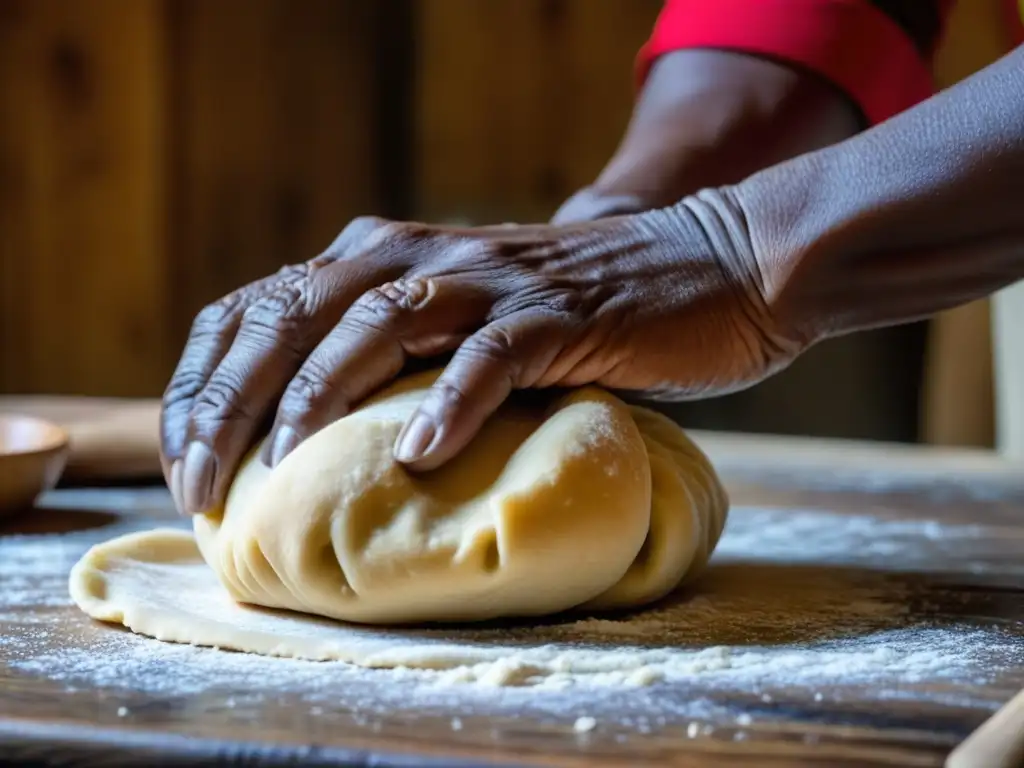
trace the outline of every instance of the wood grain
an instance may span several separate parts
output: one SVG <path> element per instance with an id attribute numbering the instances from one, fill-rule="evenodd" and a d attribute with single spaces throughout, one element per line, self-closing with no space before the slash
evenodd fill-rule
<path id="1" fill-rule="evenodd" d="M 167 382 L 195 313 L 207 303 L 249 281 L 320 253 L 352 217 L 377 211 L 380 196 L 374 130 L 377 106 L 374 71 L 374 6 L 355 0 L 306 0 L 299 11 L 287 0 L 4 0 L 0 5 L 0 270 L 0 392 L 156 397 Z"/>
<path id="2" fill-rule="evenodd" d="M 230 689 L 212 688 L 184 696 L 132 688 L 112 679 L 103 684 L 58 678 L 44 667 L 29 671 L 15 663 L 27 652 L 88 652 L 116 629 L 92 624 L 59 601 L 64 585 L 60 577 L 28 584 L 37 602 L 8 611 L 0 622 L 0 635 L 15 641 L 0 645 L 0 755 L 7 764 L 32 760 L 39 764 L 102 765 L 363 765 L 698 766 L 938 766 L 951 750 L 1024 685 L 1024 570 L 1019 565 L 1024 484 L 1017 467 L 989 453 L 705 434 L 697 436 L 721 467 L 735 505 L 794 511 L 816 509 L 833 516 L 870 516 L 914 531 L 914 550 L 932 554 L 912 564 L 883 556 L 864 563 L 875 576 L 902 580 L 920 595 L 907 604 L 906 626 L 929 625 L 965 633 L 995 633 L 1016 649 L 1015 658 L 957 679 L 901 681 L 897 697 L 879 697 L 871 685 L 853 683 L 822 688 L 821 700 L 798 688 L 773 690 L 768 704 L 754 691 L 703 688 L 698 675 L 688 687 L 661 692 L 644 713 L 655 718 L 661 704 L 702 697 L 727 711 L 724 721 L 709 715 L 713 732 L 688 738 L 685 724 L 670 720 L 647 733 L 603 725 L 583 738 L 572 730 L 574 714 L 499 718 L 461 710 L 462 729 L 453 730 L 450 710 L 365 710 L 336 691 L 335 706 L 311 707 L 315 687 L 268 693 L 262 681 L 239 676 Z M 59 491 L 46 498 L 37 513 L 0 529 L 0 548 L 21 542 L 37 551 L 51 540 L 66 564 L 90 541 L 172 520 L 169 500 L 163 490 Z M 969 532 L 970 553 L 952 554 L 929 530 L 939 524 Z M 826 574 L 843 570 L 824 555 L 806 573 Z M 752 718 L 737 741 L 739 714 Z M 766 603 L 783 597 L 762 591 Z"/>
<path id="3" fill-rule="evenodd" d="M 992 448 L 996 443 L 995 406 L 996 399 L 993 352 L 991 334 L 993 301 L 983 300 L 940 314 L 930 322 L 922 385 L 921 440 L 927 444 L 970 446 Z"/>
<path id="4" fill-rule="evenodd" d="M 97 0 L 87 3 L 58 0 L 5 0 L 0 6 L 0 244 L 0 390 L 46 392 L 74 390 L 84 394 L 133 395 L 159 393 L 172 362 L 164 341 L 165 292 L 162 271 L 165 242 L 164 114 L 161 83 L 165 77 L 159 3 L 148 0 Z"/>
<path id="5" fill-rule="evenodd" d="M 176 298 L 174 310 L 175 345 L 178 349 L 195 313 L 207 303 L 282 266 L 311 258 L 326 248 L 351 217 L 376 212 L 379 194 L 374 165 L 373 25 L 372 4 L 353 0 L 304 0 L 299 11 L 291 0 L 183 0 L 169 4 L 170 47 L 178 68 L 170 100 L 175 121 L 172 151 L 174 260 L 168 264 L 168 283 Z"/>
<path id="6" fill-rule="evenodd" d="M 603 0 L 598 13 L 589 0 L 521 0 L 483 3 L 472 0 L 422 0 L 418 4 L 418 50 L 416 112 L 419 117 L 416 176 L 417 216 L 422 219 L 482 223 L 547 220 L 569 195 L 590 182 L 609 159 L 628 121 L 633 99 L 633 60 L 651 30 L 661 3 L 654 0 Z"/>

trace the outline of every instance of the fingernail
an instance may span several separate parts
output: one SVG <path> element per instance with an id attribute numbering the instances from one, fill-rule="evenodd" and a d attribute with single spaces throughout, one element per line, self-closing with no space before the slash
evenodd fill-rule
<path id="1" fill-rule="evenodd" d="M 184 504 L 184 509 L 187 514 L 198 514 L 205 511 L 209 503 L 217 467 L 215 458 L 211 450 L 205 445 L 199 442 L 193 442 L 189 447 L 186 454 L 182 471 L 182 493 Z"/>
<path id="2" fill-rule="evenodd" d="M 297 447 L 300 441 L 299 437 L 295 430 L 288 426 L 282 426 L 277 429 L 273 439 L 270 455 L 270 467 L 275 467 L 286 456 Z"/>
<path id="3" fill-rule="evenodd" d="M 434 440 L 436 430 L 433 420 L 422 413 L 418 413 L 405 425 L 396 442 L 395 455 L 396 460 L 405 463 L 413 462 L 419 459 Z"/>
<path id="4" fill-rule="evenodd" d="M 178 513 L 185 514 L 183 501 L 182 482 L 182 466 L 183 462 L 180 459 L 173 462 L 170 472 L 168 487 L 171 493 L 173 502 Z"/>

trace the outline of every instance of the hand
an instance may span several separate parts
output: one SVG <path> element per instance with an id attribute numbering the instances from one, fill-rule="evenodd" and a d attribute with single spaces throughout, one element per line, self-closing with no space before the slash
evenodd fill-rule
<path id="1" fill-rule="evenodd" d="M 596 384 L 670 400 L 743 389 L 789 362 L 805 343 L 778 326 L 763 298 L 758 266 L 745 233 L 745 218 L 726 193 L 708 193 L 669 209 L 568 227 L 541 225 L 459 229 L 368 219 L 353 221 L 323 255 L 236 291 L 201 311 L 165 396 L 162 418 L 162 466 L 180 509 L 195 514 L 220 503 L 243 456 L 273 420 L 264 460 L 273 465 L 318 428 L 338 419 L 401 372 L 408 359 L 454 352 L 446 369 L 397 440 L 396 457 L 418 471 L 436 467 L 457 454 L 513 389 Z"/>

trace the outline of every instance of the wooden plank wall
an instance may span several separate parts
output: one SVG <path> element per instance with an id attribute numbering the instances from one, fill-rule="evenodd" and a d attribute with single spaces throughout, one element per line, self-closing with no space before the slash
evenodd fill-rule
<path id="1" fill-rule="evenodd" d="M 629 114 L 632 60 L 661 3 L 649 0 L 377 0 L 0 0 L 0 392 L 43 392 L 130 396 L 159 394 L 171 370 L 192 316 L 203 304 L 242 283 L 319 252 L 350 218 L 365 213 L 438 219 L 546 218 L 575 187 L 590 180 L 610 153 Z"/>
<path id="2" fill-rule="evenodd" d="M 0 0 L 0 299 L 0 391 L 134 396 L 159 394 L 173 366 L 192 316 L 202 305 L 238 285 L 320 251 L 349 218 L 381 208 L 374 169 L 374 31 L 378 20 L 372 4 L 350 0 L 216 0 Z"/>
<path id="3" fill-rule="evenodd" d="M 167 122 L 162 87 L 166 74 L 160 13 L 156 3 L 119 0 L 64 2 L 57 0 L 2 0 L 0 4 L 0 295 L 0 384 L 4 391 L 66 391 L 135 393 L 159 391 L 168 364 L 164 348 L 166 229 L 165 207 L 168 191 L 162 154 Z"/>
<path id="4" fill-rule="evenodd" d="M 545 220 L 577 188 L 593 179 L 618 142 L 632 106 L 632 63 L 662 3 L 657 0 L 0 0 L 0 392 L 138 396 L 159 394 L 179 353 L 191 317 L 203 304 L 247 281 L 319 252 L 349 219 L 363 213 L 466 223 Z M 904 439 L 916 437 L 922 327 L 855 336 L 823 345 L 783 375 L 748 393 L 684 407 L 676 415 L 692 426 Z M 923 410 L 925 436 L 935 442 L 985 444 L 991 437 L 990 373 L 984 304 L 941 319 L 932 337 Z M 991 59 L 993 34 L 981 17 L 997 0 L 960 3 L 951 39 L 939 62 L 941 80 L 949 83 Z"/>
<path id="5" fill-rule="evenodd" d="M 610 157 L 629 119 L 633 93 L 633 62 L 661 7 L 661 0 L 422 0 L 418 5 L 416 118 L 416 215 L 432 221 L 463 221 L 477 223 L 544 221 L 579 187 L 590 182 Z"/>
<path id="6" fill-rule="evenodd" d="M 276 271 L 281 265 L 310 258 L 325 248 L 348 218 L 378 210 L 379 191 L 373 165 L 373 77 L 374 53 L 372 4 L 355 0 L 216 0 L 173 0 L 166 20 L 175 77 L 168 97 L 173 122 L 169 138 L 170 181 L 173 192 L 171 250 L 167 285 L 178 299 L 168 319 L 173 325 L 171 352 L 176 354 L 195 309 L 252 279 Z"/>

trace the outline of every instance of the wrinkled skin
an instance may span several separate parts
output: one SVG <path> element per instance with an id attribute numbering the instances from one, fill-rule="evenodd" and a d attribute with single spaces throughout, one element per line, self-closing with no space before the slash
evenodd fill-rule
<path id="1" fill-rule="evenodd" d="M 353 223 L 324 255 L 236 292 L 202 312 L 167 393 L 162 417 L 163 465 L 180 509 L 195 513 L 219 504 L 243 453 L 272 421 L 268 461 L 276 461 L 305 436 L 340 415 L 399 373 L 408 359 L 452 352 L 447 369 L 397 440 L 396 457 L 416 470 L 439 466 L 465 445 L 483 421 L 515 388 L 593 383 L 661 398 L 686 398 L 734 390 L 763 379 L 821 338 L 913 320 L 962 304 L 1024 279 L 1024 230 L 1019 207 L 1024 195 L 1024 52 L 1021 48 L 963 82 L 838 147 L 802 155 L 729 186 L 688 196 L 670 207 L 583 223 L 461 230 L 367 219 Z"/>
<path id="2" fill-rule="evenodd" d="M 663 398 L 689 398 L 741 389 L 785 365 L 809 340 L 771 316 L 763 295 L 764 270 L 748 240 L 744 215 L 726 195 L 705 193 L 702 199 L 666 208 L 699 189 L 733 183 L 770 164 L 843 139 L 860 128 L 856 112 L 842 95 L 812 76 L 770 61 L 730 52 L 691 50 L 668 54 L 655 63 L 621 144 L 599 177 L 560 207 L 551 226 L 501 227 L 460 230 L 366 219 L 353 222 L 323 255 L 236 291 L 202 311 L 166 395 L 162 424 L 162 464 L 180 511 L 194 514 L 220 502 L 242 455 L 272 425 L 265 460 L 275 462 L 317 428 L 342 415 L 401 371 L 406 359 L 456 352 L 421 415 L 401 436 L 395 454 L 414 469 L 430 469 L 453 457 L 512 389 L 592 383 Z"/>
<path id="3" fill-rule="evenodd" d="M 180 509 L 195 514 L 222 500 L 240 460 L 273 418 L 265 460 L 272 465 L 318 428 L 337 419 L 399 374 L 409 359 L 452 352 L 445 371 L 396 443 L 396 457 L 417 471 L 436 467 L 458 452 L 513 389 L 594 384 L 660 398 L 688 398 L 747 387 L 790 361 L 804 343 L 774 323 L 761 294 L 759 268 L 742 231 L 742 217 L 729 197 L 710 193 L 678 207 L 580 225 L 506 226 L 463 230 L 364 218 L 351 223 L 323 255 L 238 290 L 200 312 L 165 397 L 162 428 L 164 470 Z"/>

